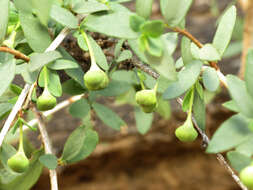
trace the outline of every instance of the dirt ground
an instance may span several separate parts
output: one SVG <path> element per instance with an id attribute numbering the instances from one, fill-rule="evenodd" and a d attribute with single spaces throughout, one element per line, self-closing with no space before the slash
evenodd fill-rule
<path id="1" fill-rule="evenodd" d="M 175 138 L 174 131 L 185 119 L 185 114 L 181 112 L 176 104 L 172 103 L 173 114 L 170 120 L 166 121 L 157 116 L 150 132 L 144 136 L 138 135 L 135 130 L 126 135 L 115 133 L 104 126 L 98 120 L 96 128 L 101 136 L 100 143 L 94 153 L 87 159 L 76 164 L 67 166 L 63 168 L 59 168 L 59 189 L 62 190 L 184 190 L 240 190 L 226 170 L 217 161 L 215 155 L 211 155 L 205 154 L 204 150 L 201 146 L 201 138 L 193 143 L 181 143 Z M 215 23 L 215 18 L 210 14 L 209 9 L 210 1 L 206 0 L 196 0 L 188 17 L 187 26 L 188 30 L 196 36 L 203 42 L 210 41 L 214 33 Z M 55 117 L 49 124 L 48 129 L 57 153 L 61 152 L 64 143 L 69 133 L 81 122 L 66 115 L 66 110 L 57 113 Z M 221 103 L 228 99 L 227 93 L 222 93 L 207 107 L 207 127 L 209 136 L 220 124 L 232 114 L 221 107 Z M 133 115 L 129 107 L 114 108 L 130 126 L 134 124 Z M 41 190 L 50 189 L 48 174 L 46 169 L 38 182 L 32 190 Z M 239 57 L 224 61 L 229 63 L 229 67 L 220 65 L 223 71 L 231 73 L 237 73 L 239 62 Z M 226 0 L 218 2 L 223 10 L 229 1 Z M 156 4 L 154 7 L 154 18 L 161 16 L 157 14 L 159 8 Z"/>

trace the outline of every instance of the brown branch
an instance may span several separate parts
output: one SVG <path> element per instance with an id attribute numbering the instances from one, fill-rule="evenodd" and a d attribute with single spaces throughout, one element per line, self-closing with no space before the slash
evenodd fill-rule
<path id="1" fill-rule="evenodd" d="M 190 33 L 187 30 L 178 28 L 178 27 L 173 28 L 168 26 L 169 25 L 165 25 L 170 29 L 173 30 L 173 31 L 183 35 L 184 36 L 186 36 L 188 38 L 200 48 L 204 47 L 203 46 L 203 44 L 196 38 Z M 218 71 L 219 70 L 220 70 L 216 63 L 217 62 L 209 62 L 209 65 L 214 68 L 214 69 Z"/>
<path id="2" fill-rule="evenodd" d="M 11 54 L 15 56 L 16 59 L 21 59 L 27 62 L 31 61 L 29 60 L 31 59 L 27 56 L 16 50 L 6 47 L 0 47 L 0 52 L 6 52 Z"/>
<path id="3" fill-rule="evenodd" d="M 247 9 L 245 10 L 245 14 L 246 14 L 244 26 L 243 39 L 243 50 L 241 60 L 241 65 L 239 73 L 239 77 L 243 79 L 244 77 L 245 70 L 246 64 L 246 58 L 249 48 L 253 47 L 253 1 L 251 0 L 249 0 L 247 5 Z"/>
<path id="4" fill-rule="evenodd" d="M 225 159 L 222 154 L 219 153 L 215 155 L 220 164 L 226 169 L 233 179 L 239 186 L 242 190 L 247 190 L 247 189 L 240 180 L 240 178 L 238 177 L 230 166 Z M 147 65 L 141 63 L 135 62 L 132 63 L 138 68 L 145 72 L 151 76 L 156 79 L 158 79 L 160 75 L 153 70 Z M 205 148 L 209 143 L 209 139 L 205 132 L 202 130 L 201 130 L 196 121 L 194 117 L 192 117 L 192 118 L 194 125 L 194 126 L 202 138 L 203 144 L 201 145 Z M 182 101 L 183 102 L 181 98 L 177 98 L 178 103 L 181 105 L 182 105 Z"/>

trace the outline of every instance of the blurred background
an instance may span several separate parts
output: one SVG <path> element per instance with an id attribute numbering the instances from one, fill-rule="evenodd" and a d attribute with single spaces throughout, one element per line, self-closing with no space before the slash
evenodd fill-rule
<path id="1" fill-rule="evenodd" d="M 133 112 L 133 108 L 127 105 L 121 106 L 116 105 L 112 98 L 101 99 L 102 102 L 108 105 L 116 111 L 128 125 L 128 130 L 124 130 L 120 133 L 116 132 L 105 126 L 95 117 L 95 128 L 98 132 L 100 137 L 100 142 L 93 154 L 85 160 L 75 164 L 59 168 L 59 189 L 64 190 L 164 190 L 172 189 L 175 190 L 180 190 L 184 189 L 189 190 L 239 190 L 239 188 L 225 169 L 218 162 L 215 155 L 206 154 L 200 138 L 193 143 L 183 143 L 176 139 L 174 133 L 175 129 L 185 121 L 186 116 L 176 102 L 171 102 L 171 111 L 170 118 L 166 119 L 156 116 L 151 129 L 147 134 L 143 136 L 139 134 L 135 128 L 135 124 Z M 216 28 L 216 23 L 219 17 L 228 6 L 237 1 L 231 0 L 195 0 L 188 14 L 186 25 L 187 30 L 203 43 L 211 42 Z M 70 116 L 67 109 L 65 109 L 55 114 L 48 123 L 47 127 L 54 147 L 57 154 L 60 154 L 67 137 L 76 127 L 80 125 L 81 121 Z M 223 73 L 231 73 L 236 74 L 239 70 L 242 45 L 243 19 L 244 15 L 241 6 L 237 4 L 239 15 L 237 21 L 232 42 L 227 50 L 225 58 L 219 65 Z M 220 89 L 218 94 L 214 95 L 207 107 L 207 134 L 210 137 L 220 124 L 233 114 L 222 107 L 222 103 L 229 99 L 228 93 L 224 90 Z M 72 55 L 80 62 L 87 56 L 75 46 L 76 42 L 70 37 L 64 41 L 63 46 L 70 50 Z M 33 190 L 41 190 L 50 189 L 48 171 L 45 169 L 38 183 L 34 186 Z M 154 1 L 152 19 L 157 19 L 162 18 L 159 8 L 159 1 Z M 135 10 L 134 1 L 126 4 L 131 10 Z M 180 52 L 179 46 L 175 54 L 175 59 L 179 58 Z M 37 137 L 31 134 L 30 138 L 38 141 Z"/>

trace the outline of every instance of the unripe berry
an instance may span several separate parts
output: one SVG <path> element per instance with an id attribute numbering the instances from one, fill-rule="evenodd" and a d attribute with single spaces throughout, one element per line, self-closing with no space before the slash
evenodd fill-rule
<path id="1" fill-rule="evenodd" d="M 251 165 L 252 166 L 248 166 L 241 171 L 240 174 L 240 178 L 244 185 L 248 187 L 251 190 L 253 189 L 253 166 Z"/>
<path id="2" fill-rule="evenodd" d="M 84 78 L 84 83 L 86 87 L 90 90 L 99 90 L 107 87 L 109 82 L 108 76 L 107 75 L 104 71 L 100 70 L 89 70 L 89 71 L 85 73 Z"/>
<path id="3" fill-rule="evenodd" d="M 136 101 L 141 107 L 144 112 L 149 113 L 153 112 L 157 105 L 157 101 L 156 94 L 155 90 L 151 89 L 153 90 L 142 90 L 137 92 L 135 97 Z"/>
<path id="4" fill-rule="evenodd" d="M 181 126 L 176 129 L 175 134 L 178 139 L 183 142 L 191 142 L 195 140 L 197 138 L 198 134 L 196 130 L 195 130 L 191 121 L 187 121 L 184 123 L 185 124 Z"/>
<path id="5" fill-rule="evenodd" d="M 42 94 L 37 100 L 37 106 L 38 110 L 43 111 L 49 110 L 55 107 L 57 103 L 57 101 L 55 97 L 45 88 Z"/>
<path id="6" fill-rule="evenodd" d="M 29 165 L 29 161 L 25 155 L 24 152 L 18 152 L 10 158 L 8 159 L 7 163 L 10 168 L 14 171 L 18 173 L 22 173 L 26 171 L 28 169 Z"/>

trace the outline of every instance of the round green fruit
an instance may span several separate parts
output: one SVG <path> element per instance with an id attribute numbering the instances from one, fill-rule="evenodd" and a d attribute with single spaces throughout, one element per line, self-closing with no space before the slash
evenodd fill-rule
<path id="1" fill-rule="evenodd" d="M 22 173 L 26 171 L 28 169 L 29 165 L 29 161 L 23 152 L 17 152 L 15 155 L 8 159 L 7 163 L 10 168 L 14 171 L 18 173 Z"/>
<path id="2" fill-rule="evenodd" d="M 104 71 L 100 70 L 95 70 L 93 71 L 89 70 L 84 76 L 84 83 L 86 87 L 90 90 L 99 90 L 104 88 L 108 86 L 109 81 L 108 77 Z"/>
<path id="3" fill-rule="evenodd" d="M 142 90 L 137 92 L 135 97 L 136 101 L 141 107 L 144 112 L 149 113 L 153 112 L 156 107 L 157 107 L 157 103 L 156 92 L 153 90 Z"/>
<path id="4" fill-rule="evenodd" d="M 248 187 L 251 190 L 253 189 L 253 166 L 251 166 L 253 165 L 249 166 L 243 169 L 240 173 L 240 178 L 244 185 Z"/>
<path id="5" fill-rule="evenodd" d="M 43 111 L 49 110 L 55 107 L 57 103 L 57 102 L 56 98 L 52 95 L 50 93 L 47 89 L 45 89 L 41 96 L 37 99 L 37 106 L 38 110 Z"/>
<path id="6" fill-rule="evenodd" d="M 178 139 L 183 142 L 191 142 L 195 140 L 197 138 L 198 134 L 196 130 L 194 128 L 192 124 L 193 123 L 186 122 L 185 124 L 181 126 L 176 129 L 175 134 Z"/>

